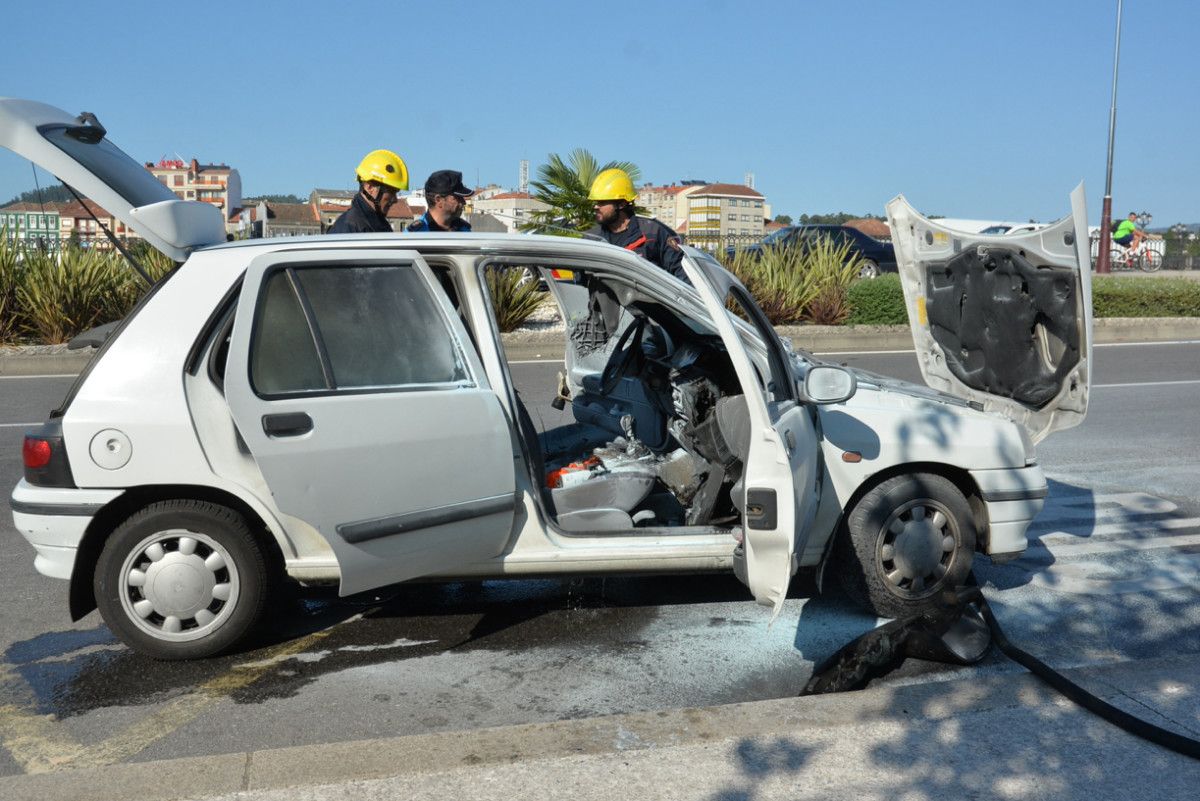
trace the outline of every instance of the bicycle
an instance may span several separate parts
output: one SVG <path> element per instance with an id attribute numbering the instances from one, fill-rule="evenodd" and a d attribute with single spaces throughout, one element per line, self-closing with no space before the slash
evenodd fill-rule
<path id="1" fill-rule="evenodd" d="M 1149 248 L 1147 244 L 1149 240 L 1143 238 L 1136 248 L 1130 248 L 1114 243 L 1110 252 L 1110 264 L 1113 271 L 1139 269 L 1145 272 L 1155 272 L 1162 268 L 1163 254 L 1156 250 Z"/>

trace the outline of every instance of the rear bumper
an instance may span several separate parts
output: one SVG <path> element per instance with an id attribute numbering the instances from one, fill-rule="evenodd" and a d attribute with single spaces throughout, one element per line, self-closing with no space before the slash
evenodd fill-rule
<path id="1" fill-rule="evenodd" d="M 39 573 L 54 578 L 67 579 L 71 577 L 79 546 L 94 515 L 109 502 L 121 495 L 122 490 L 93 490 L 35 487 L 22 479 L 13 491 L 10 502 L 13 512 L 14 526 L 36 550 L 34 566 Z"/>
<path id="2" fill-rule="evenodd" d="M 989 528 L 987 543 L 983 551 L 990 555 L 1015 555 L 1024 551 L 1027 545 L 1026 532 L 1029 525 L 1043 507 L 1048 493 L 1048 485 L 1040 467 L 1034 465 L 1019 469 L 981 470 L 969 472 L 979 488 L 986 511 Z"/>

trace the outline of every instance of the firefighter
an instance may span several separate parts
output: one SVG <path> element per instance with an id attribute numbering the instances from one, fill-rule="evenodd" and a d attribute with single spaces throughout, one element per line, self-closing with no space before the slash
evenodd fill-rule
<path id="1" fill-rule="evenodd" d="M 634 202 L 637 196 L 630 176 L 622 169 L 612 168 L 603 171 L 596 177 L 590 189 L 589 198 L 593 203 L 597 225 L 591 232 L 598 235 L 606 241 L 632 251 L 687 282 L 683 269 L 679 237 L 671 228 L 653 219 L 636 216 Z"/>
<path id="2" fill-rule="evenodd" d="M 382 149 L 372 151 L 365 156 L 356 169 L 356 177 L 359 183 L 359 191 L 355 196 L 349 209 L 338 217 L 327 233 L 332 234 L 374 232 L 390 232 L 392 228 L 386 219 L 387 211 L 397 201 L 397 192 L 408 190 L 408 170 L 404 161 L 395 152 Z"/>
<path id="3" fill-rule="evenodd" d="M 423 215 L 408 226 L 407 230 L 412 232 L 435 231 L 470 232 L 471 225 L 462 218 L 466 199 L 474 193 L 462 183 L 462 172 L 451 170 L 440 170 L 431 174 L 425 183 L 424 192 L 428 210 Z"/>

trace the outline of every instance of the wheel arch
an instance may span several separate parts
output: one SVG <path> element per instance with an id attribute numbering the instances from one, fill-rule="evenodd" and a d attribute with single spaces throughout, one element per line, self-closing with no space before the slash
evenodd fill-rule
<path id="1" fill-rule="evenodd" d="M 71 576 L 69 590 L 69 610 L 72 621 L 78 621 L 97 607 L 94 591 L 93 577 L 100 554 L 109 535 L 129 517 L 153 503 L 169 500 L 191 500 L 208 502 L 228 507 L 242 515 L 254 535 L 264 546 L 273 570 L 281 574 L 284 570 L 284 556 L 279 542 L 262 515 L 244 500 L 233 493 L 218 488 L 194 485 L 146 485 L 128 489 L 101 509 L 91 520 L 80 543 Z"/>
<path id="2" fill-rule="evenodd" d="M 986 508 L 980 489 L 968 470 L 954 465 L 938 462 L 907 462 L 890 466 L 874 474 L 860 484 L 843 505 L 832 539 L 847 536 L 846 523 L 848 515 L 863 496 L 880 484 L 896 476 L 917 473 L 927 473 L 940 476 L 951 482 L 965 497 L 973 515 L 977 536 L 976 553 L 986 553 L 990 538 L 989 523 Z"/>

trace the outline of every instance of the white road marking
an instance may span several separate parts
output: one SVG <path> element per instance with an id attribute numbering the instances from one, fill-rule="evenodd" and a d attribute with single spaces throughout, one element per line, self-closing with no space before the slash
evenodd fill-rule
<path id="1" fill-rule="evenodd" d="M 1200 517 L 1171 517 L 1179 510 L 1175 502 L 1140 492 L 1069 496 L 1048 499 L 1046 513 L 1030 527 L 1029 551 L 1013 564 L 1031 573 L 1030 584 L 1059 592 L 1087 596 L 1137 594 L 1196 587 L 1200 582 L 1200 553 L 1187 553 L 1181 549 L 1200 547 Z M 1149 558 L 1131 558 L 1148 551 L 1162 551 Z"/>
<path id="2" fill-rule="evenodd" d="M 37 423 L 0 423 L 0 428 L 13 427 L 37 427 L 43 424 L 39 422 Z"/>
<path id="3" fill-rule="evenodd" d="M 1195 345 L 1200 344 L 1200 340 L 1179 340 L 1177 341 L 1142 342 L 1100 343 L 1093 344 L 1093 348 L 1124 347 L 1151 347 L 1163 345 Z M 910 353 L 916 353 L 915 349 L 852 351 L 813 351 L 819 355 L 837 356 L 860 355 L 880 355 Z"/>
<path id="4" fill-rule="evenodd" d="M 77 374 L 43 374 L 39 375 L 0 375 L 0 380 L 23 379 L 71 378 L 73 379 L 77 377 Z"/>
<path id="5" fill-rule="evenodd" d="M 1191 385 L 1200 384 L 1200 379 L 1195 380 L 1159 381 L 1104 384 L 1093 384 L 1091 389 L 1116 388 L 1140 387 L 1159 386 L 1182 385 Z"/>

